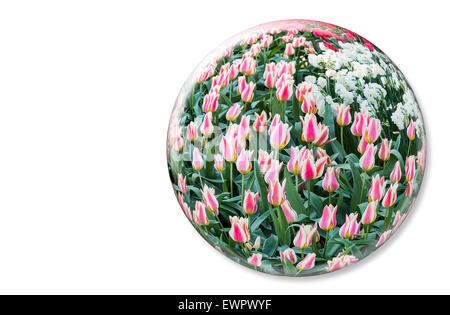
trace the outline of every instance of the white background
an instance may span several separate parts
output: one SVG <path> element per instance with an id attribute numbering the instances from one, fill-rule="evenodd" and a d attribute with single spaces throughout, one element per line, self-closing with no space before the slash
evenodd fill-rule
<path id="1" fill-rule="evenodd" d="M 211 294 L 419 293 L 449 293 L 450 269 L 449 227 L 450 223 L 449 148 L 450 82 L 448 16 L 444 1 L 281 1 L 198 1 L 0 1 L 0 293 L 146 293 Z M 191 227 L 180 210 L 172 191 L 166 167 L 165 151 L 166 129 L 172 105 L 185 79 L 200 60 L 223 40 L 253 25 L 286 18 L 305 18 L 325 21 L 346 27 L 366 37 L 386 52 L 407 76 L 417 95 L 423 109 L 429 141 L 427 172 L 415 209 L 402 228 L 387 245 L 356 266 L 328 275 L 304 279 L 289 279 L 257 273 L 230 261 L 216 252 Z"/>

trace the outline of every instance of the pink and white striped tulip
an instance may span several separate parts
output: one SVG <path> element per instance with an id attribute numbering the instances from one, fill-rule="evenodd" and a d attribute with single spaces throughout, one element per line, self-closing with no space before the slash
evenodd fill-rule
<path id="1" fill-rule="evenodd" d="M 387 209 L 393 206 L 395 202 L 397 197 L 397 193 L 398 183 L 394 183 L 396 184 L 392 184 L 386 193 L 382 202 L 382 206 Z"/>
<path id="2" fill-rule="evenodd" d="M 206 113 L 209 112 L 214 112 L 216 111 L 218 106 L 218 102 L 220 94 L 218 92 L 217 94 L 215 90 L 213 90 L 206 94 L 203 101 L 202 111 Z"/>
<path id="3" fill-rule="evenodd" d="M 392 141 L 391 139 L 390 141 L 387 139 L 382 139 L 382 141 L 380 149 L 378 153 L 378 158 L 379 156 L 380 160 L 386 161 L 389 160 L 390 156 Z"/>
<path id="4" fill-rule="evenodd" d="M 283 163 L 281 163 L 277 160 L 273 159 L 271 162 L 270 168 L 269 169 L 265 174 L 264 179 L 267 184 L 274 180 L 278 180 L 279 179 L 279 175 L 283 165 Z"/>
<path id="5" fill-rule="evenodd" d="M 194 170 L 198 171 L 202 169 L 204 165 L 204 161 L 202 156 L 198 148 L 196 147 L 194 147 L 193 152 L 192 166 L 194 169 Z"/>
<path id="6" fill-rule="evenodd" d="M 290 262 L 290 263 L 295 264 L 297 261 L 297 256 L 294 250 L 290 248 L 288 248 L 283 251 L 280 251 L 280 258 L 281 262 L 285 263 Z"/>
<path id="7" fill-rule="evenodd" d="M 264 83 L 267 88 L 272 89 L 270 88 L 275 88 L 277 79 L 277 75 L 276 75 L 275 71 L 266 71 L 264 74 Z"/>
<path id="8" fill-rule="evenodd" d="M 376 146 L 372 144 L 368 144 L 366 149 L 364 153 L 361 157 L 359 162 L 360 166 L 365 172 L 369 171 L 374 167 L 375 163 L 375 156 L 377 148 Z"/>
<path id="9" fill-rule="evenodd" d="M 424 172 L 425 164 L 425 155 L 424 148 L 422 148 L 422 150 L 418 152 L 417 153 L 417 165 L 419 169 L 422 173 Z"/>
<path id="10" fill-rule="evenodd" d="M 327 272 L 335 271 L 336 270 L 341 269 L 350 265 L 357 262 L 358 260 L 357 258 L 351 255 L 340 255 L 327 262 L 328 266 L 326 269 Z"/>
<path id="11" fill-rule="evenodd" d="M 224 169 L 224 159 L 222 155 L 220 154 L 215 154 L 214 157 L 214 166 L 217 171 L 220 172 Z"/>
<path id="12" fill-rule="evenodd" d="M 208 112 L 205 116 L 202 124 L 200 128 L 201 133 L 206 137 L 208 137 L 213 134 L 214 128 L 212 121 L 212 113 L 210 112 Z"/>
<path id="13" fill-rule="evenodd" d="M 287 165 L 287 168 L 290 173 L 298 175 L 299 173 L 300 175 L 301 156 L 300 152 L 302 152 L 297 148 L 299 147 L 292 147 L 291 145 L 290 152 L 290 159 Z M 302 148 L 307 148 L 305 147 L 304 147 Z"/>
<path id="14" fill-rule="evenodd" d="M 246 174 L 250 172 L 252 165 L 251 158 L 252 160 L 253 151 L 243 150 L 242 150 L 238 157 L 236 161 L 236 167 L 238 171 L 242 174 Z"/>
<path id="15" fill-rule="evenodd" d="M 389 230 L 385 232 L 380 236 L 380 238 L 377 243 L 376 246 L 377 248 L 384 244 L 389 238 L 392 232 L 393 231 Z"/>
<path id="16" fill-rule="evenodd" d="M 262 265 L 262 254 L 257 253 L 253 253 L 253 255 L 247 259 L 248 263 L 257 267 L 258 267 Z"/>
<path id="17" fill-rule="evenodd" d="M 232 121 L 234 122 L 241 112 L 242 107 L 237 103 L 230 107 L 226 114 L 226 118 L 228 121 Z"/>
<path id="18" fill-rule="evenodd" d="M 348 105 L 342 104 L 337 107 L 337 115 L 336 120 L 339 126 L 346 126 L 350 124 L 351 122 L 350 105 Z"/>
<path id="19" fill-rule="evenodd" d="M 390 179 L 392 183 L 396 183 L 399 182 L 402 176 L 401 170 L 400 163 L 398 160 L 395 164 L 393 169 L 390 175 Z"/>
<path id="20" fill-rule="evenodd" d="M 414 183 L 413 181 L 409 181 L 407 184 L 407 188 L 405 193 L 406 197 L 411 197 L 414 189 Z"/>
<path id="21" fill-rule="evenodd" d="M 242 90 L 241 97 L 242 101 L 247 103 L 252 101 L 254 96 L 254 91 L 256 86 L 255 83 L 251 82 L 249 83 L 248 83 L 243 91 Z"/>
<path id="22" fill-rule="evenodd" d="M 250 235 L 248 227 L 248 218 L 238 217 L 237 216 L 231 217 L 230 215 L 229 219 L 230 218 L 231 227 L 229 231 L 230 236 L 235 242 L 244 243 L 248 242 L 250 238 Z"/>
<path id="23" fill-rule="evenodd" d="M 183 202 L 182 207 L 183 210 L 185 214 L 191 222 L 193 220 L 191 211 L 187 203 Z"/>
<path id="24" fill-rule="evenodd" d="M 273 152 L 269 153 L 261 149 L 259 150 L 258 159 L 258 163 L 260 170 L 262 174 L 266 174 L 269 170 L 271 168 L 271 164 L 273 159 Z"/>
<path id="25" fill-rule="evenodd" d="M 364 135 L 365 139 L 368 143 L 373 143 L 377 140 L 381 133 L 382 128 L 381 127 L 381 123 L 379 119 L 371 118 L 367 126 L 364 131 Z"/>
<path id="26" fill-rule="evenodd" d="M 358 214 L 354 213 L 349 214 L 351 215 L 346 215 L 346 221 L 342 227 L 340 228 L 339 235 L 343 238 L 348 239 L 352 239 L 357 235 L 360 233 L 360 223 L 357 222 Z"/>
<path id="27" fill-rule="evenodd" d="M 336 175 L 339 176 L 339 168 L 335 170 L 334 168 L 330 167 L 328 167 L 325 174 L 324 178 L 322 182 L 322 186 L 324 190 L 330 193 L 336 191 L 339 187 L 339 183 L 337 179 Z"/>
<path id="28" fill-rule="evenodd" d="M 282 209 L 288 223 L 288 224 L 292 224 L 293 223 L 297 220 L 298 216 L 297 212 L 293 209 L 288 200 L 285 200 L 281 206 Z"/>
<path id="29" fill-rule="evenodd" d="M 329 231 L 335 228 L 336 226 L 336 220 L 337 206 L 334 206 L 330 204 L 324 207 L 322 216 L 319 222 L 319 225 L 321 229 L 325 231 Z"/>
<path id="30" fill-rule="evenodd" d="M 238 95 L 242 95 L 240 94 L 246 89 L 247 85 L 246 78 L 244 76 L 240 76 L 238 79 L 237 90 Z"/>
<path id="31" fill-rule="evenodd" d="M 293 48 L 294 47 L 296 48 L 304 46 L 306 41 L 306 38 L 302 36 L 298 37 L 294 37 L 292 41 Z"/>
<path id="32" fill-rule="evenodd" d="M 283 180 L 282 184 L 279 183 L 278 179 L 269 182 L 269 186 L 268 201 L 271 204 L 276 207 L 281 205 L 286 199 L 285 193 L 286 179 Z"/>
<path id="33" fill-rule="evenodd" d="M 300 227 L 298 232 L 295 237 L 293 241 L 294 246 L 303 250 L 307 248 L 312 245 L 313 240 L 313 238 L 316 243 L 318 240 L 317 224 L 316 222 L 315 226 L 302 224 Z"/>
<path id="34" fill-rule="evenodd" d="M 300 165 L 300 173 L 302 180 L 306 181 L 309 180 L 316 178 L 317 173 L 316 172 L 316 163 L 315 165 L 313 154 L 311 150 L 306 150 Z"/>
<path id="35" fill-rule="evenodd" d="M 358 145 L 358 148 L 357 149 L 359 153 L 364 154 L 368 145 L 367 140 L 366 142 L 365 137 L 361 137 L 360 141 Z"/>
<path id="36" fill-rule="evenodd" d="M 282 123 L 280 122 L 272 131 L 270 135 L 270 144 L 274 150 L 280 150 L 282 149 L 287 145 L 290 140 L 290 132 L 292 128 L 287 124 Z"/>
<path id="37" fill-rule="evenodd" d="M 281 118 L 282 117 L 278 114 L 276 114 L 273 119 L 269 128 L 268 135 L 269 133 L 269 137 L 271 135 L 274 130 L 278 125 L 278 124 L 282 123 Z"/>
<path id="38" fill-rule="evenodd" d="M 174 142 L 173 147 L 177 152 L 179 152 L 183 149 L 184 143 L 184 141 L 182 137 L 180 136 L 176 138 Z"/>
<path id="39" fill-rule="evenodd" d="M 198 127 L 197 123 L 196 123 L 192 121 L 188 126 L 187 139 L 188 141 L 193 142 L 197 139 L 198 133 Z"/>
<path id="40" fill-rule="evenodd" d="M 253 126 L 254 130 L 257 132 L 261 133 L 265 133 L 267 129 L 268 122 L 268 118 L 266 112 L 264 111 L 263 110 L 260 116 L 258 113 L 255 113 L 255 120 Z"/>
<path id="41" fill-rule="evenodd" d="M 243 210 L 244 213 L 248 215 L 251 215 L 256 213 L 257 211 L 257 203 L 259 195 L 259 192 L 255 193 L 254 193 L 249 190 L 247 190 L 244 195 Z"/>
<path id="42" fill-rule="evenodd" d="M 227 136 L 223 136 L 220 144 L 219 149 L 222 154 L 224 158 L 227 162 L 235 162 L 237 158 L 237 146 L 238 138 L 231 135 Z"/>
<path id="43" fill-rule="evenodd" d="M 371 186 L 369 190 L 369 194 L 368 198 L 369 202 L 378 201 L 379 201 L 383 198 L 385 191 L 386 183 L 384 177 L 380 177 L 378 173 L 377 175 L 372 177 Z"/>
<path id="44" fill-rule="evenodd" d="M 367 206 L 363 214 L 361 219 L 361 223 L 364 225 L 368 225 L 373 223 L 375 221 L 377 214 L 377 209 L 378 201 L 373 201 L 375 202 L 370 202 Z"/>
<path id="45" fill-rule="evenodd" d="M 312 92 L 313 86 L 310 82 L 306 81 L 304 81 L 298 86 L 295 92 L 295 95 L 297 99 L 300 103 L 304 102 L 305 98 Z M 307 111 L 303 111 L 304 113 L 308 113 Z"/>
<path id="46" fill-rule="evenodd" d="M 410 141 L 414 140 L 415 136 L 416 125 L 415 124 L 412 119 L 411 119 L 410 123 L 407 129 L 407 135 L 410 140 Z"/>
<path id="47" fill-rule="evenodd" d="M 308 270 L 314 268 L 315 264 L 316 254 L 314 253 L 310 253 L 306 255 L 303 260 L 299 262 L 296 267 L 300 270 Z"/>
<path id="48" fill-rule="evenodd" d="M 407 158 L 405 162 L 405 175 L 406 181 L 408 181 L 409 182 L 414 180 L 415 172 L 415 156 L 412 155 Z"/>
<path id="49" fill-rule="evenodd" d="M 208 226 L 209 224 L 209 220 L 206 212 L 206 208 L 205 204 L 199 201 L 197 201 L 196 200 L 195 209 L 193 212 L 193 216 L 194 222 L 198 225 L 203 225 Z"/>
<path id="50" fill-rule="evenodd" d="M 317 128 L 317 136 L 315 140 L 313 142 L 314 145 L 319 147 L 325 145 L 323 144 L 327 143 L 329 133 L 329 129 L 328 126 L 324 125 L 325 124 L 318 123 Z"/>
<path id="51" fill-rule="evenodd" d="M 303 96 L 298 96 L 303 98 L 303 101 L 300 107 L 303 113 L 316 114 L 317 110 L 317 108 L 315 104 L 315 99 L 308 94 Z"/>
<path id="52" fill-rule="evenodd" d="M 185 194 L 186 194 L 187 190 L 186 181 L 186 177 L 183 177 L 183 175 L 179 173 L 178 174 L 178 186 L 182 193 Z"/>
<path id="53" fill-rule="evenodd" d="M 239 67 L 239 71 L 247 76 L 249 76 L 253 75 L 256 71 L 256 61 L 250 56 L 244 56 L 244 57 L 241 62 Z"/>
<path id="54" fill-rule="evenodd" d="M 250 116 L 243 115 L 241 118 L 238 130 L 238 136 L 241 138 L 248 139 L 250 135 Z"/>
<path id="55" fill-rule="evenodd" d="M 318 136 L 318 128 L 316 116 L 314 114 L 310 114 L 306 113 L 304 117 L 300 117 L 302 124 L 302 140 L 306 142 L 312 142 L 316 140 Z"/>
<path id="56" fill-rule="evenodd" d="M 369 123 L 370 119 L 370 117 L 367 111 L 363 111 L 359 113 L 355 112 L 354 117 L 354 121 L 351 127 L 351 132 L 354 136 L 358 136 L 359 137 L 363 136 L 365 128 Z"/>
<path id="57" fill-rule="evenodd" d="M 285 102 L 289 100 L 293 93 L 293 80 L 291 76 L 287 74 L 283 74 L 277 81 L 276 86 L 277 90 L 276 91 L 276 96 L 277 100 L 281 102 Z"/>
<path id="58" fill-rule="evenodd" d="M 284 53 L 284 56 L 290 56 L 294 54 L 295 53 L 295 49 L 292 44 L 293 43 L 288 43 L 286 46 Z"/>
<path id="59" fill-rule="evenodd" d="M 215 190 L 212 188 L 210 188 L 205 184 L 202 190 L 201 189 L 203 202 L 204 203 L 209 211 L 215 216 L 219 215 L 218 207 L 219 209 L 219 204 L 215 196 Z"/>

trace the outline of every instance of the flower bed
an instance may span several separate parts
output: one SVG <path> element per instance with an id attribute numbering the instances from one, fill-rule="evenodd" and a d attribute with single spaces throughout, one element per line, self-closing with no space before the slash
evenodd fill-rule
<path id="1" fill-rule="evenodd" d="M 169 125 L 167 150 L 169 171 L 179 202 L 186 216 L 201 235 L 221 252 L 244 265 L 272 274 L 299 276 L 330 272 L 357 262 L 381 245 L 395 233 L 407 215 L 421 184 L 425 163 L 425 146 L 423 122 L 416 99 L 404 76 L 386 55 L 363 37 L 340 27 L 315 21 L 297 20 L 277 22 L 256 27 L 237 36 L 210 55 L 187 82 L 178 97 Z"/>

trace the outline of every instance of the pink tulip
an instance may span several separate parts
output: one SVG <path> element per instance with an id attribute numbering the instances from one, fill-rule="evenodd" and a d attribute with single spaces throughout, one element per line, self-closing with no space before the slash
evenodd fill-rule
<path id="1" fill-rule="evenodd" d="M 378 201 L 379 201 L 383 198 L 385 190 L 386 184 L 384 177 L 380 177 L 378 173 L 377 175 L 372 177 L 371 186 L 369 190 L 369 202 Z"/>
<path id="2" fill-rule="evenodd" d="M 386 193 L 382 202 L 382 206 L 387 209 L 393 206 L 395 202 L 397 197 L 397 193 L 398 183 L 392 184 Z"/>
<path id="3" fill-rule="evenodd" d="M 262 254 L 260 254 L 254 253 L 252 256 L 247 259 L 248 263 L 257 267 L 258 267 L 262 265 Z"/>
<path id="4" fill-rule="evenodd" d="M 298 216 L 297 212 L 293 209 L 288 200 L 285 200 L 281 206 L 282 209 L 288 223 L 288 224 L 292 224 L 293 223 L 297 220 Z"/>
<path id="5" fill-rule="evenodd" d="M 273 152 L 269 153 L 261 149 L 259 150 L 258 159 L 258 163 L 260 170 L 262 174 L 266 174 L 269 170 L 271 168 L 271 164 L 273 159 Z"/>
<path id="6" fill-rule="evenodd" d="M 193 155 L 192 166 L 194 169 L 194 170 L 198 171 L 202 169 L 204 164 L 203 158 L 198 148 L 196 147 L 194 147 L 193 151 Z"/>
<path id="7" fill-rule="evenodd" d="M 364 135 L 365 139 L 368 143 L 373 143 L 377 140 L 380 135 L 382 129 L 381 127 L 381 123 L 379 119 L 371 118 L 367 126 L 364 131 Z"/>
<path id="8" fill-rule="evenodd" d="M 235 242 L 244 243 L 248 242 L 250 238 L 250 235 L 248 227 L 248 218 L 237 217 L 237 216 L 232 217 L 230 216 L 231 227 L 229 231 L 230 236 Z"/>
<path id="9" fill-rule="evenodd" d="M 193 216 L 194 222 L 198 225 L 203 225 L 208 226 L 209 224 L 209 220 L 207 216 L 205 204 L 199 201 L 196 201 L 195 208 L 195 209 L 193 212 Z"/>
<path id="10" fill-rule="evenodd" d="M 183 202 L 182 208 L 185 214 L 191 222 L 193 220 L 191 211 L 187 203 Z"/>
<path id="11" fill-rule="evenodd" d="M 297 37 L 293 38 L 292 43 L 293 47 L 297 47 L 296 48 L 304 46 L 306 41 L 305 37 L 301 36 L 299 37 Z"/>
<path id="12" fill-rule="evenodd" d="M 350 255 L 338 255 L 338 256 L 327 262 L 328 266 L 326 269 L 327 272 L 335 271 L 336 270 L 341 269 L 350 265 L 357 262 L 359 260 L 355 257 Z"/>
<path id="13" fill-rule="evenodd" d="M 288 143 L 290 140 L 290 132 L 292 128 L 288 124 L 284 124 L 280 122 L 273 130 L 271 133 L 270 138 L 270 143 L 272 147 L 276 150 L 280 150 L 284 148 Z"/>
<path id="14" fill-rule="evenodd" d="M 297 99 L 300 103 L 304 102 L 305 98 L 308 94 L 312 92 L 313 86 L 312 84 L 306 81 L 303 81 L 297 88 L 295 94 Z M 310 111 L 303 111 L 305 114 L 309 112 Z"/>
<path id="15" fill-rule="evenodd" d="M 316 164 L 315 164 L 313 155 L 312 151 L 308 150 L 309 153 L 305 154 L 300 166 L 300 173 L 302 180 L 306 181 L 309 180 L 316 178 L 317 173 L 316 172 Z"/>
<path id="16" fill-rule="evenodd" d="M 352 239 L 357 235 L 360 233 L 360 225 L 357 221 L 358 214 L 352 213 L 350 215 L 346 215 L 346 221 L 342 227 L 340 228 L 339 235 L 343 238 L 348 239 Z"/>
<path id="17" fill-rule="evenodd" d="M 377 248 L 384 244 L 389 238 L 391 234 L 391 232 L 393 231 L 389 230 L 385 232 L 381 235 L 379 240 L 376 245 Z"/>
<path id="18" fill-rule="evenodd" d="M 400 181 L 402 175 L 401 170 L 400 163 L 398 160 L 395 164 L 393 169 L 390 175 L 390 179 L 392 183 L 396 183 Z"/>
<path id="19" fill-rule="evenodd" d="M 282 184 L 279 183 L 278 179 L 272 181 L 270 181 L 269 184 L 268 202 L 274 206 L 276 207 L 281 205 L 286 199 L 285 193 L 286 179 L 283 180 Z"/>
<path id="20" fill-rule="evenodd" d="M 336 119 L 339 126 L 346 126 L 350 124 L 351 122 L 350 106 L 349 105 L 341 104 L 343 105 L 339 105 L 337 109 L 337 115 Z"/>
<path id="21" fill-rule="evenodd" d="M 206 137 L 208 137 L 213 133 L 214 129 L 214 127 L 212 123 L 212 113 L 210 112 L 208 112 L 205 116 L 202 124 L 200 128 L 201 133 Z"/>
<path id="22" fill-rule="evenodd" d="M 237 169 L 241 174 L 245 174 L 249 173 L 252 167 L 251 158 L 252 160 L 253 151 L 242 150 L 236 161 L 236 165 Z"/>
<path id="23" fill-rule="evenodd" d="M 421 151 L 417 152 L 417 165 L 419 169 L 422 173 L 424 172 L 425 164 L 425 156 L 424 147 Z"/>
<path id="24" fill-rule="evenodd" d="M 294 54 L 295 52 L 295 50 L 292 44 L 293 43 L 288 43 L 286 46 L 284 53 L 285 56 L 290 56 Z"/>
<path id="25" fill-rule="evenodd" d="M 246 79 L 244 76 L 240 76 L 238 79 L 237 92 L 240 96 L 242 92 L 247 88 L 247 84 Z"/>
<path id="26" fill-rule="evenodd" d="M 318 123 L 317 128 L 317 136 L 315 140 L 313 142 L 314 145 L 319 147 L 325 145 L 323 144 L 327 143 L 329 133 L 329 129 L 328 126 L 324 125 L 325 124 Z"/>
<path id="27" fill-rule="evenodd" d="M 379 159 L 385 161 L 389 160 L 390 156 L 391 147 L 392 143 L 392 139 L 390 142 L 388 139 L 382 139 L 382 141 L 380 149 L 378 153 Z"/>
<path id="28" fill-rule="evenodd" d="M 300 96 L 298 97 L 302 97 L 303 101 L 300 107 L 303 113 L 315 114 L 317 112 L 317 108 L 315 104 L 315 101 L 313 97 L 310 97 L 307 93 L 307 95 Z"/>
<path id="29" fill-rule="evenodd" d="M 194 142 L 196 139 L 198 135 L 198 125 L 194 122 L 192 120 L 188 126 L 187 140 L 191 142 Z"/>
<path id="30" fill-rule="evenodd" d="M 244 74 L 248 76 L 250 76 L 254 74 L 256 70 L 256 62 L 252 57 L 248 56 L 243 58 L 241 63 L 239 67 L 239 71 Z"/>
<path id="31" fill-rule="evenodd" d="M 294 264 L 297 262 L 297 258 L 296 254 L 294 250 L 290 248 L 288 248 L 282 252 L 280 250 L 280 260 L 284 263 L 290 262 L 290 263 Z"/>
<path id="32" fill-rule="evenodd" d="M 238 140 L 237 138 L 230 135 L 231 136 L 224 136 L 220 144 L 219 149 L 223 156 L 226 161 L 231 162 L 235 162 L 237 158 L 237 144 Z"/>
<path id="33" fill-rule="evenodd" d="M 359 144 L 357 149 L 359 153 L 364 154 L 367 148 L 368 144 L 366 140 L 365 141 L 365 137 L 361 137 Z"/>
<path id="34" fill-rule="evenodd" d="M 216 217 L 219 213 L 219 204 L 215 196 L 215 190 L 212 188 L 210 188 L 205 184 L 202 190 L 201 189 L 203 202 L 204 203 L 209 211 Z"/>
<path id="35" fill-rule="evenodd" d="M 318 128 L 316 116 L 313 114 L 305 114 L 305 116 L 300 118 L 302 122 L 302 140 L 306 142 L 312 142 L 317 138 L 318 134 Z"/>
<path id="36" fill-rule="evenodd" d="M 369 114 L 365 111 L 363 111 L 360 113 L 355 112 L 354 117 L 354 121 L 351 127 L 351 131 L 354 136 L 358 136 L 359 137 L 363 136 L 365 128 L 369 123 L 370 118 Z"/>
<path id="37" fill-rule="evenodd" d="M 266 71 L 264 74 L 264 83 L 266 87 L 270 89 L 271 88 L 275 88 L 276 84 L 277 76 L 275 72 L 273 71 Z"/>
<path id="38" fill-rule="evenodd" d="M 240 136 L 242 138 L 248 139 L 250 135 L 250 116 L 243 115 L 241 118 L 241 119 L 238 130 L 238 136 Z"/>
<path id="39" fill-rule="evenodd" d="M 186 177 L 183 177 L 183 175 L 179 173 L 178 176 L 178 186 L 180 190 L 181 190 L 183 194 L 186 194 L 187 190 L 186 183 Z"/>
<path id="40" fill-rule="evenodd" d="M 242 101 L 247 103 L 252 101 L 254 96 L 254 91 L 256 86 L 255 83 L 251 82 L 247 84 L 245 89 L 242 91 L 241 96 Z"/>
<path id="41" fill-rule="evenodd" d="M 336 177 L 336 173 L 339 174 L 339 170 L 338 168 L 335 172 L 335 169 L 331 167 L 328 167 L 323 180 L 322 182 L 322 186 L 324 190 L 330 193 L 335 191 L 339 188 L 339 184 Z"/>
<path id="42" fill-rule="evenodd" d="M 237 77 L 239 73 L 238 66 L 236 63 L 233 63 L 230 67 L 228 74 L 229 80 L 233 80 Z"/>
<path id="43" fill-rule="evenodd" d="M 362 169 L 366 172 L 371 170 L 374 166 L 375 162 L 375 156 L 377 148 L 372 144 L 368 144 L 368 145 L 365 152 L 364 153 L 361 157 L 359 162 L 361 169 Z"/>
<path id="44" fill-rule="evenodd" d="M 414 180 L 415 172 L 415 156 L 410 156 L 406 159 L 405 164 L 405 175 L 406 181 L 408 181 L 409 182 Z"/>
<path id="45" fill-rule="evenodd" d="M 413 181 L 409 181 L 407 184 L 406 194 L 405 192 L 406 197 L 411 197 L 414 189 L 414 185 Z"/>
<path id="46" fill-rule="evenodd" d="M 371 224 L 375 221 L 377 214 L 377 208 L 378 202 L 376 201 L 372 202 L 370 202 L 367 206 L 362 216 L 361 221 L 362 224 L 367 225 Z"/>
<path id="47" fill-rule="evenodd" d="M 303 250 L 307 248 L 312 245 L 313 240 L 315 237 L 315 242 L 319 241 L 318 240 L 317 225 L 317 222 L 315 226 L 301 224 L 300 228 L 293 241 L 294 246 Z"/>
<path id="48" fill-rule="evenodd" d="M 310 253 L 305 256 L 305 257 L 296 267 L 301 270 L 308 270 L 314 268 L 316 255 L 315 253 Z"/>
<path id="49" fill-rule="evenodd" d="M 397 212 L 394 219 L 393 224 L 394 227 L 392 231 L 392 234 L 396 233 L 396 232 L 400 226 L 403 222 L 407 215 L 408 214 L 401 215 L 400 211 L 397 211 Z"/>
<path id="50" fill-rule="evenodd" d="M 238 117 L 241 112 L 241 106 L 237 103 L 230 107 L 226 114 L 226 119 L 229 121 L 235 121 L 237 117 Z"/>
<path id="51" fill-rule="evenodd" d="M 287 74 L 283 74 L 278 80 L 276 86 L 277 90 L 276 91 L 276 96 L 277 100 L 281 102 L 285 102 L 290 99 L 290 98 L 293 93 L 293 80 L 291 76 Z"/>
<path id="52" fill-rule="evenodd" d="M 220 95 L 218 92 L 217 94 L 215 90 L 213 90 L 208 93 L 208 94 L 205 95 L 203 102 L 202 110 L 206 113 L 207 112 L 215 112 L 218 106 L 218 100 Z"/>
<path id="53" fill-rule="evenodd" d="M 287 165 L 287 168 L 290 173 L 298 175 L 299 173 L 300 175 L 300 168 L 301 160 L 300 149 L 299 151 L 298 147 L 291 147 L 290 150 L 290 159 Z M 307 147 L 302 147 L 305 148 Z"/>
<path id="54" fill-rule="evenodd" d="M 277 180 L 279 179 L 279 175 L 283 165 L 283 163 L 281 163 L 277 160 L 273 159 L 271 162 L 271 164 L 269 169 L 265 174 L 264 179 L 267 184 L 268 184 L 272 181 Z"/>
<path id="55" fill-rule="evenodd" d="M 407 129 L 407 135 L 410 140 L 410 141 L 414 140 L 415 136 L 416 125 L 415 124 L 412 119 L 411 119 L 410 123 Z"/>
<path id="56" fill-rule="evenodd" d="M 279 124 L 282 123 L 281 118 L 279 114 L 276 114 L 273 119 L 268 132 L 269 136 L 270 136 Z"/>
<path id="57" fill-rule="evenodd" d="M 176 138 L 174 142 L 174 149 L 178 152 L 179 152 L 183 149 L 184 141 L 182 137 L 180 136 Z"/>
<path id="58" fill-rule="evenodd" d="M 322 216 L 319 223 L 320 228 L 325 231 L 331 231 L 336 225 L 336 220 L 337 206 L 329 205 L 328 205 L 324 207 Z"/>
<path id="59" fill-rule="evenodd" d="M 258 115 L 258 113 L 255 113 L 255 121 L 253 125 L 254 130 L 257 132 L 261 133 L 265 133 L 267 129 L 268 119 L 267 115 L 265 111 L 262 111 L 261 115 Z"/>
<path id="60" fill-rule="evenodd" d="M 257 203 L 259 195 L 259 192 L 255 193 L 254 193 L 249 190 L 248 189 L 245 193 L 244 197 L 243 210 L 244 213 L 250 215 L 255 214 L 257 210 Z"/>
<path id="61" fill-rule="evenodd" d="M 224 159 L 222 155 L 220 154 L 215 154 L 214 157 L 214 166 L 217 171 L 220 172 L 224 169 Z"/>

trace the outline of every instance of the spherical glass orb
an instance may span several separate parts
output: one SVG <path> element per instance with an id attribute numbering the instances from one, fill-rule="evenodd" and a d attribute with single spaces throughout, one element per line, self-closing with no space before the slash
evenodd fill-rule
<path id="1" fill-rule="evenodd" d="M 250 268 L 275 275 L 304 276 L 328 273 L 358 262 L 392 238 L 408 214 L 422 182 L 425 164 L 425 134 L 422 116 L 415 96 L 404 76 L 392 61 L 372 43 L 352 31 L 331 24 L 308 20 L 290 20 L 269 23 L 252 28 L 237 35 L 212 52 L 189 77 L 178 96 L 170 119 L 167 142 L 167 153 L 169 174 L 182 211 L 197 232 L 221 253 Z"/>

